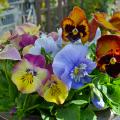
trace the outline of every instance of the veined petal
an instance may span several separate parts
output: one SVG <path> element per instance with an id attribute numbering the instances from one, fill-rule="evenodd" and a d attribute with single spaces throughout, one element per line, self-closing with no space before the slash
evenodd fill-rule
<path id="1" fill-rule="evenodd" d="M 35 42 L 37 38 L 37 36 L 32 36 L 28 34 L 24 34 L 20 36 L 21 40 L 20 39 L 19 45 L 22 49 L 23 48 L 28 45 L 32 44 L 32 46 Z"/>
<path id="2" fill-rule="evenodd" d="M 75 24 L 76 25 L 83 21 L 85 19 L 86 19 L 85 13 L 84 10 L 83 10 L 77 6 L 75 6 L 71 12 L 69 16 L 69 18 L 73 20 Z"/>
<path id="3" fill-rule="evenodd" d="M 92 19 L 91 23 L 89 24 L 90 28 L 90 36 L 89 41 L 92 41 L 94 38 L 95 37 L 98 26 L 98 24 L 95 19 Z"/>
<path id="4" fill-rule="evenodd" d="M 17 49 L 10 44 L 8 45 L 6 45 L 4 49 L 0 52 L 0 59 L 6 59 L 17 60 L 21 60 L 21 58 L 20 54 Z"/>
<path id="5" fill-rule="evenodd" d="M 27 54 L 23 57 L 26 59 L 32 64 L 35 66 L 42 68 L 46 67 L 45 66 L 45 60 L 44 56 L 40 55 L 37 55 Z"/>
<path id="6" fill-rule="evenodd" d="M 97 60 L 104 56 L 105 55 L 110 53 L 113 54 L 119 54 L 120 56 L 120 36 L 114 35 L 106 35 L 102 36 L 102 37 L 98 39 L 96 53 Z"/>
<path id="7" fill-rule="evenodd" d="M 110 21 L 110 23 L 120 31 L 120 12 L 115 12 L 109 21 Z"/>
<path id="8" fill-rule="evenodd" d="M 16 32 L 20 35 L 28 33 L 28 34 L 33 35 L 39 36 L 39 32 L 40 26 L 41 25 L 37 26 L 31 23 L 26 23 L 22 25 L 16 27 Z"/>
<path id="9" fill-rule="evenodd" d="M 102 13 L 98 13 L 94 14 L 94 17 L 97 22 L 104 27 L 110 30 L 115 31 L 119 31 L 113 24 L 106 20 L 106 14 Z"/>
<path id="10" fill-rule="evenodd" d="M 18 90 L 22 92 L 23 93 L 31 93 L 36 91 L 40 86 L 45 79 L 47 79 L 48 75 L 48 71 L 47 70 L 42 68 L 36 67 L 29 63 L 27 60 L 24 59 L 16 65 L 13 70 L 12 79 L 13 83 L 17 86 Z"/>
<path id="11" fill-rule="evenodd" d="M 52 75 L 51 78 L 51 80 L 47 81 L 44 87 L 43 97 L 46 101 L 51 102 L 53 102 L 57 104 L 63 104 L 68 95 L 68 90 L 65 84 L 54 75 Z"/>

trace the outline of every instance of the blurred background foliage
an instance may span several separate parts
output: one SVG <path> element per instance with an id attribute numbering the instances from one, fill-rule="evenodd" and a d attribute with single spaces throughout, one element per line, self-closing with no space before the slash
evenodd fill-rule
<path id="1" fill-rule="evenodd" d="M 76 5 L 79 6 L 85 10 L 86 15 L 88 19 L 91 19 L 92 13 L 95 13 L 97 11 L 101 12 L 105 12 L 109 14 L 112 14 L 115 9 L 115 1 L 117 0 L 66 0 L 68 1 L 68 5 L 70 8 L 70 9 L 74 8 L 72 7 Z"/>
<path id="2" fill-rule="evenodd" d="M 97 11 L 108 13 L 110 15 L 115 11 L 116 7 L 116 1 L 120 1 L 118 0 L 23 0 L 25 1 L 23 5 L 24 10 L 21 10 L 23 14 L 29 12 L 27 11 L 30 11 L 26 9 L 26 4 L 28 5 L 29 2 L 31 5 L 30 1 L 35 1 L 32 4 L 34 3 L 34 8 L 37 13 L 36 15 L 37 17 L 36 22 L 41 25 L 41 30 L 45 32 L 56 31 L 60 26 L 61 21 L 66 15 L 67 17 L 70 11 L 71 11 L 74 6 L 78 6 L 84 9 L 87 17 L 90 21 L 92 17 L 92 13 L 95 13 Z M 9 4 L 8 4 L 7 0 L 1 0 L 0 1 L 0 11 L 4 10 L 4 9 L 8 8 Z M 37 1 L 39 4 L 36 6 Z M 12 0 L 13 1 L 18 1 L 16 0 Z M 58 5 L 61 4 L 61 7 Z M 26 18 L 26 14 L 25 15 L 25 17 L 23 18 Z M 27 21 L 23 21 L 23 23 L 25 22 Z M 10 0 L 8 0 L 8 1 L 12 1 Z M 22 16 L 23 17 L 24 15 L 22 15 Z M 39 15 L 40 17 L 37 16 Z M 30 8 L 28 7 L 28 9 Z M 25 12 L 26 10 L 27 12 Z M 36 23 L 35 21 L 34 23 Z M 19 17 L 20 19 L 20 16 Z"/>

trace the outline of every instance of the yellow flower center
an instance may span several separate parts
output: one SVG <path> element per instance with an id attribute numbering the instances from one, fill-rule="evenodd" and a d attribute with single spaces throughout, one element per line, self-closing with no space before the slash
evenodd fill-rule
<path id="1" fill-rule="evenodd" d="M 33 83 L 33 77 L 32 73 L 26 73 L 26 74 L 22 76 L 21 80 L 24 82 L 28 82 L 26 83 L 31 84 Z"/>
<path id="2" fill-rule="evenodd" d="M 115 57 L 112 57 L 110 60 L 111 65 L 112 64 L 115 64 L 117 61 Z"/>
<path id="3" fill-rule="evenodd" d="M 77 35 L 78 33 L 77 27 L 76 29 L 75 27 L 72 31 L 73 35 Z"/>
<path id="4" fill-rule="evenodd" d="M 78 75 L 80 71 L 80 68 L 76 67 L 75 66 L 74 73 L 76 75 Z"/>
<path id="5" fill-rule="evenodd" d="M 60 89 L 57 85 L 57 82 L 56 84 L 54 83 L 52 84 L 51 84 L 50 88 L 50 92 L 51 96 L 56 96 L 56 97 L 60 95 L 61 94 L 61 90 Z"/>

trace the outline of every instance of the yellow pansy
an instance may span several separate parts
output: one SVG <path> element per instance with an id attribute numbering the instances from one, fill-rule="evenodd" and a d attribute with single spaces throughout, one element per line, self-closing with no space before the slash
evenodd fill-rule
<path id="1" fill-rule="evenodd" d="M 25 59 L 22 60 L 16 65 L 13 71 L 12 78 L 13 83 L 17 86 L 18 90 L 22 92 L 23 93 L 30 93 L 34 92 L 38 89 L 42 82 L 42 80 L 45 80 L 46 79 L 48 75 L 48 71 L 47 70 L 43 68 L 37 67 L 32 64 Z"/>
<path id="2" fill-rule="evenodd" d="M 45 85 L 43 89 L 44 89 L 43 92 L 43 97 L 46 101 L 51 102 L 53 102 L 57 104 L 63 104 L 68 95 L 68 89 L 66 85 L 59 79 L 54 75 L 52 75 L 51 78 L 51 80 L 48 80 Z"/>

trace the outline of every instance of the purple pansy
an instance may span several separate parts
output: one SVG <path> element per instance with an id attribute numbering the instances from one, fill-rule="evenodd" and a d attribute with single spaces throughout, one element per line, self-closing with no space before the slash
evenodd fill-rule
<path id="1" fill-rule="evenodd" d="M 27 54 L 23 57 L 26 59 L 32 64 L 38 67 L 43 68 L 45 67 L 45 60 L 44 56 L 41 55 L 37 55 Z"/>
<path id="2" fill-rule="evenodd" d="M 28 45 L 33 44 L 34 44 L 37 38 L 37 36 L 33 36 L 28 34 L 24 34 L 20 36 L 21 40 L 20 39 L 19 45 L 22 49 L 23 48 Z"/>
<path id="3" fill-rule="evenodd" d="M 53 63 L 52 67 L 53 65 L 53 72 L 67 85 L 70 90 L 71 86 L 72 88 L 77 89 L 84 85 L 85 83 L 89 83 L 91 80 L 88 76 L 88 74 L 92 72 L 92 71 L 96 66 L 96 64 L 90 60 L 86 58 L 87 50 L 88 50 L 87 46 L 84 46 L 80 44 L 70 44 L 66 46 L 65 46 L 61 51 L 57 53 L 54 59 Z"/>

